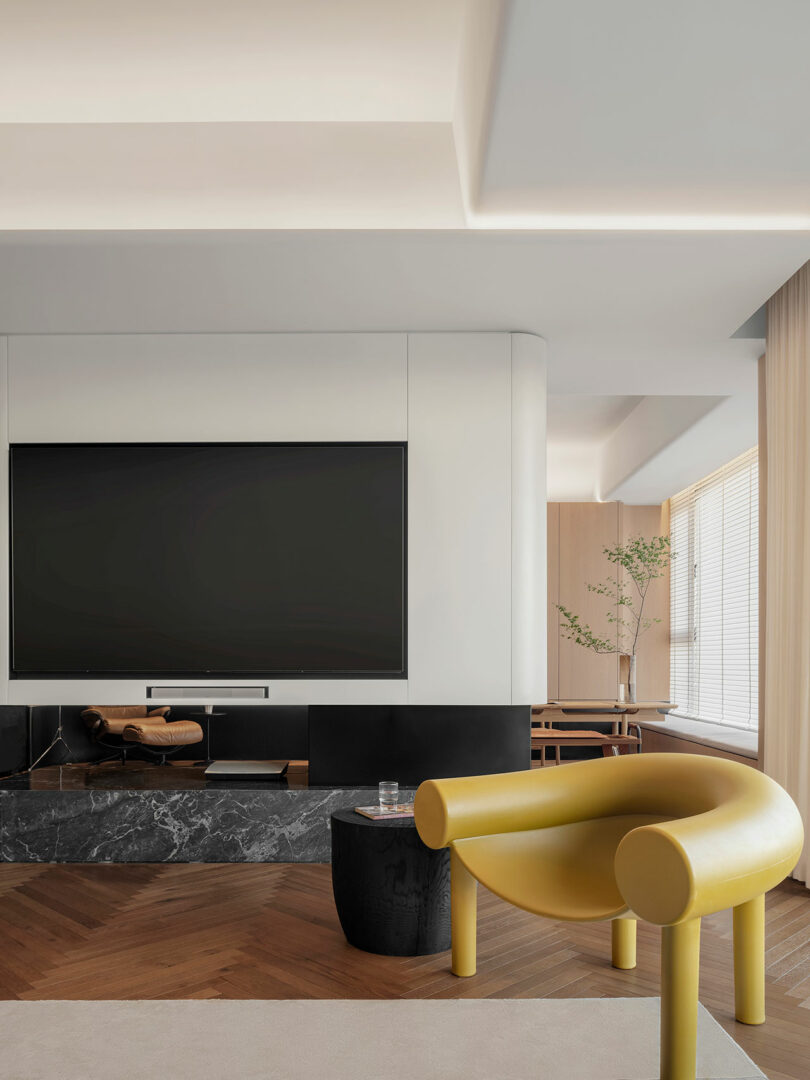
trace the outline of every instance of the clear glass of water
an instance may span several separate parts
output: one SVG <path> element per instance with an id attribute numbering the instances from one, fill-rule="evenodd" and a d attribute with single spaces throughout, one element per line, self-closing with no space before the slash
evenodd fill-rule
<path id="1" fill-rule="evenodd" d="M 381 812 L 391 812 L 396 811 L 398 804 L 398 782 L 394 781 L 383 781 L 379 783 L 379 802 Z"/>

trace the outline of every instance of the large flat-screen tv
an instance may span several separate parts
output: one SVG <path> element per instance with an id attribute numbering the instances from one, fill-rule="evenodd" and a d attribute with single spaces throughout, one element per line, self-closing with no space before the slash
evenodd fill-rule
<path id="1" fill-rule="evenodd" d="M 286 444 L 214 444 L 16 445 L 11 447 L 11 670 L 14 677 L 242 676 L 403 678 L 406 671 L 406 446 L 392 443 Z"/>

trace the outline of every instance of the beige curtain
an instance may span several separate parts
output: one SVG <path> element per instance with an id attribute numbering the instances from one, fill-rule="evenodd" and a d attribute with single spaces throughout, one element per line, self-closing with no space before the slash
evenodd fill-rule
<path id="1" fill-rule="evenodd" d="M 766 595 L 765 614 L 764 701 L 762 738 L 764 770 L 790 793 L 800 809 L 807 833 L 810 837 L 810 266 L 808 262 L 768 303 L 768 331 L 765 363 L 766 447 L 765 521 L 766 525 L 765 570 Z M 794 876 L 805 882 L 810 881 L 810 846 L 807 842 Z"/>

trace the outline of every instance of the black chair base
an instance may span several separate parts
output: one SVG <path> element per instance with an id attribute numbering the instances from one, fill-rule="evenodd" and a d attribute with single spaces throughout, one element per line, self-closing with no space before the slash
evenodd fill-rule
<path id="1" fill-rule="evenodd" d="M 105 741 L 101 739 L 95 740 L 98 745 L 114 751 L 115 753 L 91 763 L 96 766 L 116 760 L 120 761 L 121 765 L 126 765 L 130 756 L 138 751 L 143 752 L 146 756 L 143 762 L 163 766 L 174 764 L 168 758 L 178 753 L 184 746 L 168 746 L 164 749 L 158 749 L 142 743 L 132 742 L 122 740 L 120 745 Z"/>

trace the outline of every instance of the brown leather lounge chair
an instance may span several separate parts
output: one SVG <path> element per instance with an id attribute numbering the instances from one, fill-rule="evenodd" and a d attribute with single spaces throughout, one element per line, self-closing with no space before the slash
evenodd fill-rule
<path id="1" fill-rule="evenodd" d="M 115 756 L 120 756 L 122 763 L 126 763 L 128 753 L 138 747 L 160 764 L 167 764 L 167 755 L 177 752 L 180 747 L 199 743 L 203 738 L 203 730 L 197 722 L 186 720 L 167 722 L 166 718 L 170 711 L 168 706 L 149 710 L 144 706 L 94 706 L 83 710 L 82 715 L 96 742 L 117 752 Z"/>

